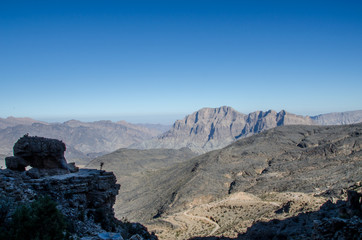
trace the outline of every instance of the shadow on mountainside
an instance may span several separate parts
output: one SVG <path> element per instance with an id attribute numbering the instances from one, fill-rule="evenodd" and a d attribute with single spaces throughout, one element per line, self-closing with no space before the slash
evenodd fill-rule
<path id="1" fill-rule="evenodd" d="M 329 200 L 321 206 L 320 210 L 312 212 L 301 213 L 296 216 L 282 220 L 274 219 L 267 222 L 256 222 L 243 234 L 239 233 L 236 238 L 209 236 L 211 237 L 194 237 L 189 240 L 260 240 L 295 239 L 320 239 L 318 240 L 336 239 L 353 240 L 362 239 L 362 202 L 361 204 L 362 194 L 355 191 L 348 191 L 348 197 L 347 201 L 342 201 L 340 200 L 335 203 L 333 203 Z"/>

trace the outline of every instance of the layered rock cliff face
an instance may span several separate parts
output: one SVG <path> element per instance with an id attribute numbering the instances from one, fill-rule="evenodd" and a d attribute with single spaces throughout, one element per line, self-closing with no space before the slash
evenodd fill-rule
<path id="1" fill-rule="evenodd" d="M 112 232 L 118 234 L 116 239 L 157 239 L 155 236 L 151 236 L 143 226 L 139 224 L 124 223 L 118 220 L 114 216 L 113 206 L 120 188 L 120 185 L 116 183 L 116 179 L 113 173 L 94 169 L 82 169 L 76 172 L 63 174 L 56 174 L 53 168 L 43 167 L 39 169 L 42 174 L 34 175 L 34 168 L 28 171 L 20 171 L 8 169 L 0 170 L 0 195 L 8 202 L 12 203 L 10 208 L 5 217 L 10 218 L 16 207 L 22 204 L 30 202 L 42 195 L 47 195 L 57 202 L 59 210 L 66 216 L 71 234 L 75 237 L 80 237 L 84 239 L 108 239 L 106 238 L 100 238 L 100 234 L 106 232 Z M 25 139 L 20 139 L 13 149 L 18 149 L 19 143 Z M 41 138 L 44 143 L 47 139 Z M 55 141 L 48 138 L 49 142 Z M 31 150 L 31 145 L 27 145 Z M 58 152 L 57 154 L 63 155 Z"/>
<path id="2" fill-rule="evenodd" d="M 221 148 L 226 146 L 238 139 L 245 137 L 282 125 L 313 125 L 314 123 L 310 117 L 305 117 L 289 113 L 284 110 L 278 113 L 271 110 L 266 112 L 258 111 L 246 115 L 239 112 L 230 107 L 225 106 L 218 108 L 204 108 L 187 116 L 183 119 L 175 122 L 172 129 L 154 139 L 146 141 L 141 144 L 134 145 L 130 147 L 145 149 L 160 148 L 169 148 L 178 149 L 186 146 L 196 153 L 204 153 L 212 150 Z"/>

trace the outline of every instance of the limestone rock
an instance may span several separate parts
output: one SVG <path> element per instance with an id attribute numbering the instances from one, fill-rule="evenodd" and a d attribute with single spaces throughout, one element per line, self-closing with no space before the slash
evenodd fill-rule
<path id="1" fill-rule="evenodd" d="M 178 149 L 186 147 L 199 154 L 224 147 L 239 139 L 247 137 L 278 126 L 287 125 L 342 125 L 362 122 L 362 111 L 344 112 L 338 113 L 324 114 L 313 117 L 297 115 L 284 111 L 277 112 L 272 110 L 266 111 L 257 111 L 247 114 L 241 113 L 227 106 L 217 108 L 203 108 L 185 117 L 184 119 L 176 121 L 171 129 L 157 137 L 139 144 L 132 145 L 131 148 L 146 149 L 163 148 Z"/>
<path id="2" fill-rule="evenodd" d="M 7 157 L 6 156 L 5 161 L 7 168 L 14 170 L 21 171 L 25 171 L 25 168 L 29 165 L 27 161 L 26 161 L 22 158 L 14 156 L 10 156 L 12 157 Z"/>
<path id="3" fill-rule="evenodd" d="M 79 170 L 74 163 L 67 164 L 64 154 L 66 148 L 65 144 L 61 141 L 55 139 L 51 139 L 40 137 L 32 137 L 25 135 L 18 140 L 15 144 L 13 149 L 14 155 L 13 157 L 7 157 L 5 160 L 7 168 L 13 170 L 21 171 L 25 171 L 27 166 L 31 166 L 32 168 L 27 174 L 33 178 L 39 178 L 45 176 L 49 176 L 62 174 L 66 174 L 70 172 L 75 172 Z"/>
<path id="4" fill-rule="evenodd" d="M 25 203 L 33 200 L 40 195 L 47 195 L 57 202 L 59 210 L 65 215 L 76 239 L 101 239 L 97 234 L 106 232 L 111 237 L 119 237 L 107 239 L 128 239 L 135 234 L 139 234 L 145 239 L 156 239 L 158 238 L 148 233 L 146 228 L 137 223 L 131 224 L 125 224 L 115 218 L 113 207 L 121 185 L 116 183 L 116 178 L 112 172 L 107 172 L 94 169 L 82 169 L 75 173 L 71 173 L 60 175 L 42 177 L 42 171 L 57 170 L 60 169 L 43 169 L 33 168 L 25 173 L 8 169 L 0 170 L 0 195 L 14 205 L 11 211 L 15 211 L 16 205 L 20 203 Z M 34 174 L 37 173 L 37 178 L 32 178 L 28 176 L 29 171 Z M 8 216 L 12 215 L 9 212 Z"/>
<path id="5" fill-rule="evenodd" d="M 37 179 L 42 177 L 58 175 L 67 174 L 69 173 L 69 171 L 65 169 L 57 168 L 48 169 L 36 168 L 32 168 L 27 171 L 26 172 L 27 175 L 32 178 Z"/>
<path id="6" fill-rule="evenodd" d="M 187 116 L 182 120 L 176 121 L 171 129 L 158 137 L 144 142 L 144 143 L 132 146 L 132 147 L 142 149 L 163 148 L 178 149 L 186 147 L 197 153 L 203 153 L 224 147 L 239 139 L 282 125 L 313 125 L 314 123 L 311 118 L 297 115 L 289 113 L 283 110 L 278 113 L 272 110 L 266 111 L 257 111 L 247 115 L 239 112 L 230 107 L 224 106 L 219 108 L 204 108 Z"/>
<path id="7" fill-rule="evenodd" d="M 59 168 L 68 169 L 66 161 L 64 157 L 64 153 L 67 148 L 63 142 L 56 139 L 52 139 L 40 137 L 32 137 L 25 135 L 17 141 L 14 146 L 14 156 L 21 158 L 28 162 L 31 167 L 51 169 L 52 168 Z"/>

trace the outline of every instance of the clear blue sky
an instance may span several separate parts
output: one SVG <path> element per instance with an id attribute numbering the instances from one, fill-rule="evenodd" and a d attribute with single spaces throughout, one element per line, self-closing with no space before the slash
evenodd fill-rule
<path id="1" fill-rule="evenodd" d="M 106 119 L 145 122 L 169 122 L 204 107 L 231 106 L 240 112 L 247 113 L 257 110 L 282 109 L 298 114 L 311 115 L 330 112 L 362 109 L 362 1 L 306 1 L 270 1 L 184 0 L 154 1 L 150 0 L 88 1 L 31 1 L 1 0 L 0 5 L 0 117 L 14 116 L 21 117 L 25 116 L 40 119 Z"/>

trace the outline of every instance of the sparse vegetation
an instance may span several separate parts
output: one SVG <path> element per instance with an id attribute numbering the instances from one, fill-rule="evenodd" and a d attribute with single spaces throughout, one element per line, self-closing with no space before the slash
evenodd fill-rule
<path id="1" fill-rule="evenodd" d="M 0 240 L 59 240 L 68 239 L 67 227 L 65 219 L 62 213 L 56 208 L 57 204 L 49 196 L 42 196 L 30 204 L 25 204 L 18 207 L 14 213 L 10 222 L 3 225 L 7 225 L 7 231 L 1 231 L 0 236 Z"/>

